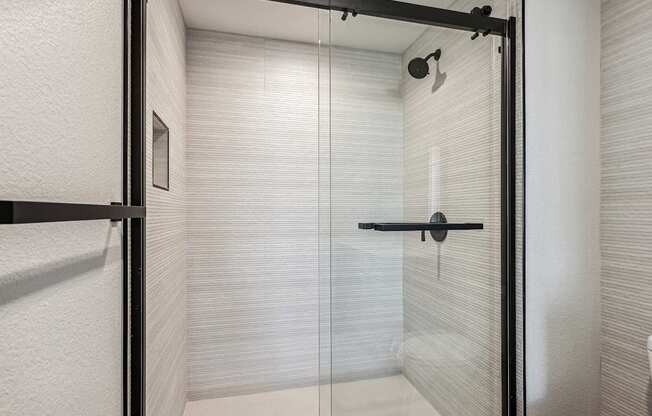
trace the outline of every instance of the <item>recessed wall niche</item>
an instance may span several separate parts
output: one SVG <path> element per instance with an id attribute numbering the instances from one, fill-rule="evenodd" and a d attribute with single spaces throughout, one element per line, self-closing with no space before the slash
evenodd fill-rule
<path id="1" fill-rule="evenodd" d="M 153 112 L 153 140 L 152 149 L 153 153 L 152 158 L 152 164 L 153 186 L 165 190 L 169 190 L 169 130 L 167 126 L 155 112 Z"/>

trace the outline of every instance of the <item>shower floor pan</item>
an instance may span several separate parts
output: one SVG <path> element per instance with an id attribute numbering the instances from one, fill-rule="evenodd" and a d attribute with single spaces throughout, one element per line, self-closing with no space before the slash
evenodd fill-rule
<path id="1" fill-rule="evenodd" d="M 332 416 L 440 416 L 403 375 L 343 383 L 333 385 Z M 317 386 L 306 387 L 254 394 L 188 402 L 183 416 L 319 416 L 319 392 Z M 328 408 L 325 404 L 321 409 Z"/>

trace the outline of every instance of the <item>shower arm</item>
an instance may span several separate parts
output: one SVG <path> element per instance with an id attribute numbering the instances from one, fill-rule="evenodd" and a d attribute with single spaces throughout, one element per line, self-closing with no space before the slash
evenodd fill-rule
<path id="1" fill-rule="evenodd" d="M 424 61 L 428 61 L 430 58 L 434 57 L 434 60 L 438 62 L 441 56 L 441 49 L 437 49 L 436 51 L 428 55 L 424 58 Z"/>

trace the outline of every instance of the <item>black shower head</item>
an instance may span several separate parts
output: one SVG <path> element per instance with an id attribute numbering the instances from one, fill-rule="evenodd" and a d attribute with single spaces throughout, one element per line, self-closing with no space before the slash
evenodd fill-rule
<path id="1" fill-rule="evenodd" d="M 427 61 L 432 57 L 434 57 L 435 61 L 439 61 L 441 54 L 441 49 L 438 49 L 433 53 L 424 58 L 417 57 L 411 60 L 408 65 L 408 71 L 412 77 L 418 79 L 422 79 L 426 77 L 429 73 L 429 65 Z"/>
<path id="2" fill-rule="evenodd" d="M 408 67 L 408 71 L 412 77 L 418 79 L 422 79 L 426 77 L 429 73 L 429 66 L 427 62 L 424 58 L 417 57 L 417 58 L 412 59 L 409 63 Z"/>

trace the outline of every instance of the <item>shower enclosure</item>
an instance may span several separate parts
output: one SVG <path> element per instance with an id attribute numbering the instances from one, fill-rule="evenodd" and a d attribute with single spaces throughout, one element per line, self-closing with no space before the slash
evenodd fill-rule
<path id="1" fill-rule="evenodd" d="M 314 40 L 300 42 L 191 29 L 188 33 L 188 232 L 189 416 L 203 415 L 202 409 L 233 409 L 239 396 L 246 414 L 257 413 L 255 394 L 269 410 L 280 399 L 283 414 L 360 415 L 517 415 L 516 275 L 517 117 L 516 19 L 509 3 L 457 1 L 448 9 L 384 0 L 259 1 L 261 17 L 281 10 L 293 19 L 306 12 L 306 25 L 314 26 Z"/>
<path id="2" fill-rule="evenodd" d="M 329 2 L 297 2 L 304 5 L 330 8 L 320 19 L 320 174 L 319 178 L 320 228 L 321 353 L 320 360 L 322 414 L 343 415 L 370 414 L 465 415 L 516 415 L 516 289 L 515 285 L 516 133 L 516 19 L 495 19 L 490 6 L 456 2 L 466 13 L 402 3 L 333 1 Z M 385 25 L 389 38 L 394 30 L 418 30 L 422 34 L 399 55 L 385 56 L 340 48 L 354 25 Z"/>

